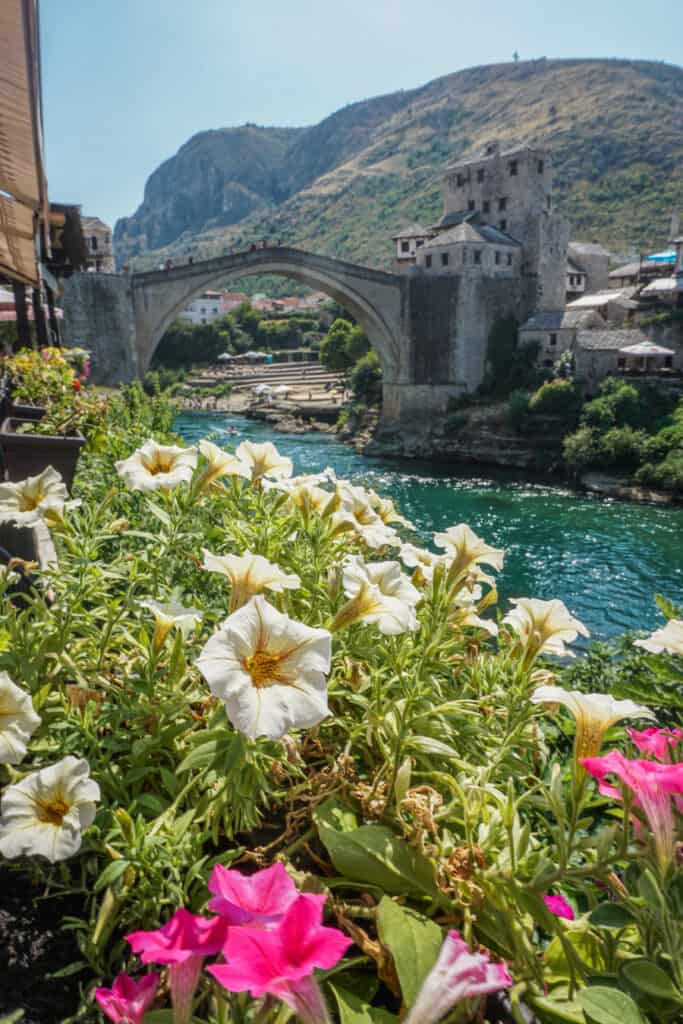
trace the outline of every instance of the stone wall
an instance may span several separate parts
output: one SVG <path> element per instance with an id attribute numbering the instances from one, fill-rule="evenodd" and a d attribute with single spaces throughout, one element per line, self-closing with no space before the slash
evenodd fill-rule
<path id="1" fill-rule="evenodd" d="M 91 376 L 93 383 L 113 386 L 133 380 L 138 376 L 138 371 L 130 280 L 127 275 L 76 273 L 65 281 L 63 298 L 64 318 L 63 327 L 65 343 L 68 347 L 82 347 L 90 350 L 92 363 Z"/>

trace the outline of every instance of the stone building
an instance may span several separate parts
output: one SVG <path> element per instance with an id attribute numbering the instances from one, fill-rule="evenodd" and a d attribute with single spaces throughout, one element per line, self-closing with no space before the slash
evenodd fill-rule
<path id="1" fill-rule="evenodd" d="M 568 264 L 574 268 L 573 272 L 575 277 L 574 289 L 582 294 L 606 290 L 610 286 L 609 273 L 610 254 L 601 244 L 576 241 L 570 241 L 568 248 Z M 583 283 L 576 280 L 577 276 L 583 278 Z"/>
<path id="2" fill-rule="evenodd" d="M 597 328 L 604 328 L 605 324 L 601 316 L 593 310 L 580 310 L 576 311 L 561 311 L 539 312 L 528 319 L 521 327 L 519 333 L 519 345 L 523 346 L 538 344 L 538 364 L 546 368 L 551 368 L 565 351 L 574 351 L 578 332 L 585 332 Z"/>
<path id="3" fill-rule="evenodd" d="M 100 219 L 96 217 L 81 216 L 82 230 L 87 252 L 87 271 L 94 272 L 115 273 L 115 268 L 112 238 L 112 229 Z"/>
<path id="4" fill-rule="evenodd" d="M 593 395 L 597 392 L 598 386 L 605 377 L 623 372 L 626 366 L 626 358 L 620 351 L 632 345 L 647 343 L 649 338 L 638 329 L 604 329 L 581 330 L 577 332 L 575 347 L 575 376 L 582 386 L 586 395 Z M 667 366 L 672 369 L 679 369 L 683 364 L 683 353 L 678 352 Z"/>

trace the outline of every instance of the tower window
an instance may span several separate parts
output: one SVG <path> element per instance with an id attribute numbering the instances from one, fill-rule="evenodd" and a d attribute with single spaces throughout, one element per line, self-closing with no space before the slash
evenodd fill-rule
<path id="1" fill-rule="evenodd" d="M 538 160 L 537 165 L 537 170 L 539 174 L 543 174 L 544 172 L 544 161 L 542 160 Z"/>
<path id="2" fill-rule="evenodd" d="M 480 183 L 484 181 L 485 179 L 485 170 L 484 168 L 480 168 L 477 172 L 477 181 Z"/>
<path id="3" fill-rule="evenodd" d="M 505 219 L 501 219 L 499 223 L 499 227 L 501 231 L 506 231 L 507 227 L 507 220 Z"/>
<path id="4" fill-rule="evenodd" d="M 427 268 L 431 268 L 432 264 L 432 257 L 429 253 L 425 258 L 425 265 Z"/>
<path id="5" fill-rule="evenodd" d="M 420 239 L 416 240 L 416 248 L 422 247 L 424 243 L 424 239 Z"/>
<path id="6" fill-rule="evenodd" d="M 482 210 L 484 214 L 489 214 L 490 212 L 490 201 L 488 200 L 484 200 L 482 206 Z"/>
<path id="7" fill-rule="evenodd" d="M 460 173 L 458 173 L 457 178 L 457 182 L 458 186 L 462 187 L 463 186 L 465 182 L 465 178 L 464 174 Z"/>
<path id="8" fill-rule="evenodd" d="M 511 176 L 516 176 L 518 172 L 518 160 L 512 160 L 509 164 L 509 172 Z"/>
<path id="9" fill-rule="evenodd" d="M 508 252 L 507 257 L 507 262 L 508 266 L 512 266 L 513 260 L 513 254 Z"/>
<path id="10" fill-rule="evenodd" d="M 98 247 L 98 241 L 96 237 L 97 236 L 92 236 L 91 239 L 91 250 L 93 251 L 97 251 Z"/>
<path id="11" fill-rule="evenodd" d="M 546 205 L 547 209 L 550 209 L 552 205 L 552 200 L 551 196 L 547 196 L 546 199 Z"/>
<path id="12" fill-rule="evenodd" d="M 449 255 L 447 252 L 443 252 L 442 254 L 441 252 L 441 262 L 442 266 L 447 266 L 449 263 Z"/>
<path id="13" fill-rule="evenodd" d="M 501 212 L 506 210 L 507 204 L 507 197 L 503 197 L 499 199 L 498 204 L 498 208 Z"/>
<path id="14" fill-rule="evenodd" d="M 549 344 L 553 347 L 557 345 L 557 334 L 555 333 L 551 333 L 549 337 Z"/>
<path id="15" fill-rule="evenodd" d="M 480 250 L 474 250 L 474 264 L 476 265 L 481 264 L 482 251 Z"/>
<path id="16" fill-rule="evenodd" d="M 495 263 L 496 265 L 500 265 L 501 261 L 501 255 L 500 251 L 496 251 L 495 254 Z"/>
<path id="17" fill-rule="evenodd" d="M 402 241 L 401 244 L 401 252 L 406 253 L 408 253 L 410 248 L 409 243 L 409 241 Z"/>
<path id="18" fill-rule="evenodd" d="M 476 204 L 475 200 L 469 200 L 468 203 L 468 210 L 473 212 L 476 208 Z"/>

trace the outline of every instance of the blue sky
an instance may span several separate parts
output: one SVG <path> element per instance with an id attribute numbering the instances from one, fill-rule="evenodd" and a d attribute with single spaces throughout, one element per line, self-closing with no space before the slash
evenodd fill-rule
<path id="1" fill-rule="evenodd" d="M 112 222 L 138 207 L 148 175 L 197 131 L 253 121 L 259 124 L 310 125 L 350 102 L 403 88 L 411 88 L 467 66 L 510 60 L 515 49 L 523 60 L 541 57 L 624 57 L 681 63 L 682 51 L 676 0 L 650 0 L 645 7 L 634 0 L 364 0 L 165 0 L 41 0 L 44 111 L 49 192 L 54 201 L 82 203 L 84 212 Z"/>

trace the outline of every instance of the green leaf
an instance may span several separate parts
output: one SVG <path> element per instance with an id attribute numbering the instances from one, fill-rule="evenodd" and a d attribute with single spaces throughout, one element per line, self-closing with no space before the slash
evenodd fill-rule
<path id="1" fill-rule="evenodd" d="M 584 1013 L 576 1001 L 559 1000 L 552 997 L 524 995 L 524 1001 L 533 1009 L 541 1012 L 543 1021 L 547 1024 L 585 1024 L 586 1020 Z"/>
<path id="2" fill-rule="evenodd" d="M 425 856 L 398 837 L 387 826 L 367 825 L 348 831 L 339 831 L 329 823 L 331 817 L 326 813 L 315 816 L 319 835 L 329 854 L 333 864 L 339 873 L 352 880 L 376 885 L 388 893 L 402 895 L 413 893 L 434 897 L 438 893 L 433 865 Z"/>
<path id="3" fill-rule="evenodd" d="M 118 859 L 108 864 L 101 873 L 94 885 L 94 891 L 99 891 L 111 885 L 124 874 L 129 865 L 129 861 L 125 859 Z"/>
<path id="4" fill-rule="evenodd" d="M 316 825 L 325 824 L 338 831 L 347 832 L 354 831 L 358 826 L 357 816 L 348 806 L 336 799 L 330 798 L 322 803 L 314 812 L 313 817 Z"/>
<path id="5" fill-rule="evenodd" d="M 0 1024 L 17 1024 L 24 1019 L 24 1011 L 20 1009 L 12 1012 L 11 1013 L 0 1018 Z"/>
<path id="6" fill-rule="evenodd" d="M 329 984 L 338 1006 L 341 1024 L 397 1024 L 398 1019 L 394 1015 L 383 1009 L 371 1007 L 356 996 L 342 988 Z"/>
<path id="7" fill-rule="evenodd" d="M 63 968 L 54 972 L 50 972 L 44 976 L 48 980 L 69 977 L 81 972 L 89 966 L 88 962 L 81 960 L 70 964 Z"/>
<path id="8" fill-rule="evenodd" d="M 641 991 L 651 996 L 661 999 L 677 1002 L 681 1002 L 681 998 L 667 973 L 656 964 L 644 958 L 639 958 L 625 964 L 622 969 L 622 973 L 629 983 Z"/>
<path id="9" fill-rule="evenodd" d="M 594 909 L 589 916 L 589 920 L 592 925 L 599 928 L 612 928 L 621 929 L 630 925 L 634 924 L 634 918 L 630 911 L 625 907 L 619 904 L 613 903 L 603 903 Z"/>
<path id="10" fill-rule="evenodd" d="M 588 1019 L 595 1024 L 643 1024 L 643 1018 L 637 1005 L 630 997 L 620 990 L 604 986 L 591 986 L 579 992 L 577 998 Z"/>
<path id="11" fill-rule="evenodd" d="M 442 943 L 441 929 L 432 921 L 409 908 L 400 906 L 387 896 L 384 896 L 379 904 L 377 920 L 379 936 L 382 942 L 390 951 L 393 957 L 401 986 L 404 1004 L 409 1007 L 413 1004 L 425 978 L 436 962 Z"/>

